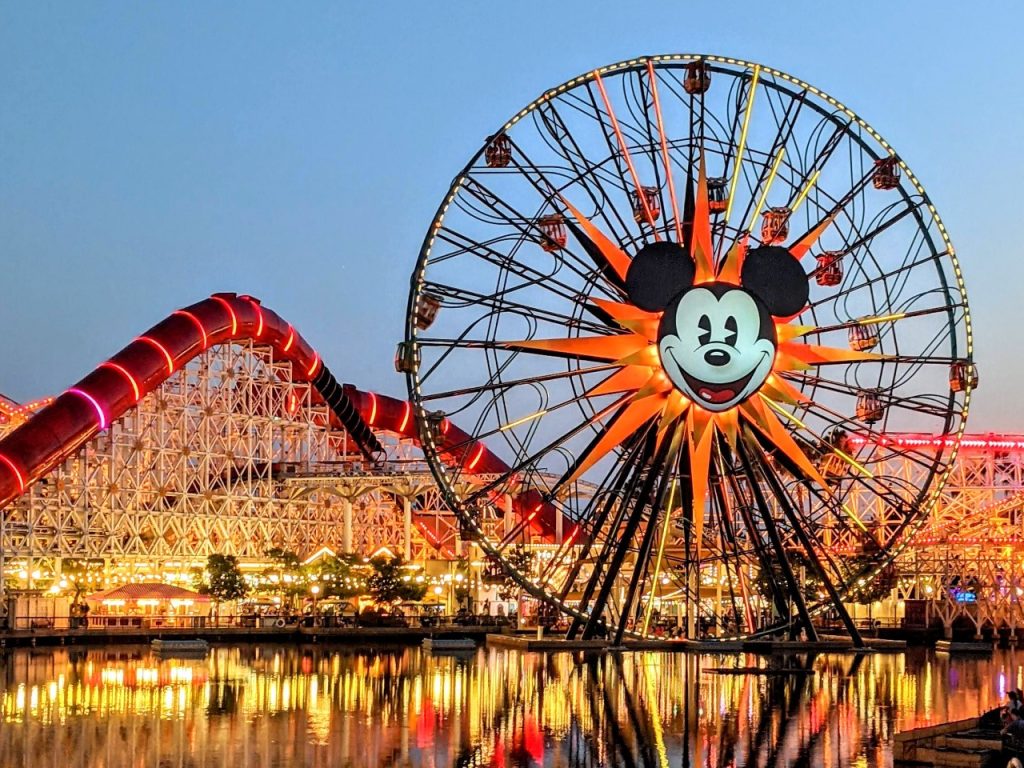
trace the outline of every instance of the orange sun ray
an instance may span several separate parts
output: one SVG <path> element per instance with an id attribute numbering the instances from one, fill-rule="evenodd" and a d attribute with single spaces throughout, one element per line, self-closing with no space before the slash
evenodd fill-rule
<path id="1" fill-rule="evenodd" d="M 801 343 L 786 342 L 778 344 L 778 352 L 776 370 L 786 369 L 785 361 L 787 357 L 802 363 L 811 365 L 827 363 L 836 363 L 881 360 L 886 359 L 886 355 L 861 351 Z"/>
<path id="2" fill-rule="evenodd" d="M 830 487 L 793 437 L 776 415 L 767 410 L 762 398 L 766 396 L 760 393 L 739 406 L 744 414 L 750 417 L 750 423 L 768 437 L 771 443 L 795 464 L 805 476 L 819 486 L 828 496 L 832 496 Z"/>
<path id="3" fill-rule="evenodd" d="M 687 421 L 688 433 L 688 442 L 692 497 L 693 541 L 699 558 L 701 549 L 704 525 L 704 514 L 709 481 L 710 460 L 713 437 L 716 430 L 714 416 L 699 407 L 694 407 L 689 410 Z"/>
<path id="4" fill-rule="evenodd" d="M 617 361 L 644 349 L 649 345 L 647 339 L 634 334 L 591 337 L 503 342 L 505 348 L 553 354 L 584 359 L 603 361 Z"/>
<path id="5" fill-rule="evenodd" d="M 560 196 L 563 203 L 576 221 L 599 250 L 609 265 L 620 278 L 624 280 L 631 261 L 621 248 L 610 240 L 564 197 Z"/>
<path id="6" fill-rule="evenodd" d="M 605 433 L 564 484 L 570 484 L 576 480 L 624 440 L 633 434 L 645 423 L 663 408 L 666 399 L 663 395 L 632 401 L 616 421 L 606 428 Z"/>
<path id="7" fill-rule="evenodd" d="M 800 260 L 810 250 L 820 237 L 831 224 L 833 220 L 834 216 L 829 216 L 819 223 L 814 229 L 809 232 L 799 241 L 791 246 L 789 249 L 793 256 Z"/>
<path id="8" fill-rule="evenodd" d="M 740 282 L 740 274 L 743 262 L 746 256 L 748 247 L 749 233 L 743 233 L 739 240 L 729 250 L 717 278 L 720 281 L 738 285 Z"/>
<path id="9" fill-rule="evenodd" d="M 693 227 L 692 225 L 693 255 L 696 266 L 695 284 L 709 282 L 715 280 L 715 272 L 713 260 L 712 230 L 704 154 L 701 150 L 699 161 L 698 187 L 695 201 Z"/>
<path id="10" fill-rule="evenodd" d="M 586 397 L 597 397 L 603 395 L 629 391 L 637 391 L 651 378 L 651 369 L 646 366 L 625 366 L 614 373 L 586 392 Z"/>

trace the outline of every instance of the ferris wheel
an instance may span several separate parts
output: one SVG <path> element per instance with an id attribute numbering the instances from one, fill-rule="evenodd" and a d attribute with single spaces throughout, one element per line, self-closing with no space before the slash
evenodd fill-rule
<path id="1" fill-rule="evenodd" d="M 926 516 L 950 470 L 976 381 L 966 292 L 952 244 L 924 189 L 894 150 L 861 118 L 816 87 L 769 67 L 710 55 L 665 55 L 625 61 L 581 75 L 541 95 L 494 132 L 455 179 L 427 233 L 412 280 L 406 337 L 400 349 L 427 459 L 449 503 L 487 555 L 527 591 L 563 612 L 574 638 L 644 636 L 673 616 L 690 636 L 710 627 L 719 638 L 815 630 L 814 614 L 828 612 L 857 634 L 841 603 L 892 577 L 890 561 Z M 545 520 L 554 542 L 543 561 L 524 562 L 517 545 Z M 906 430 L 947 436 L 941 449 L 896 446 L 886 433 Z M 519 524 L 502 536 L 485 533 L 486 519 L 519 510 Z M 897 450 L 914 463 L 915 478 L 886 475 L 886 462 Z M 496 470 L 467 484 L 485 447 Z M 450 422 L 465 430 L 455 442 L 438 434 Z"/>

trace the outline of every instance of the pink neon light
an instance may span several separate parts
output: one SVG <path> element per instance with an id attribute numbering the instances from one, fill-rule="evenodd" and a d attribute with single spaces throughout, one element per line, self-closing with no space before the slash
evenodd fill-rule
<path id="1" fill-rule="evenodd" d="M 319 366 L 320 360 L 318 353 L 314 353 L 314 360 L 312 364 L 307 373 L 308 376 L 312 376 Z"/>
<path id="2" fill-rule="evenodd" d="M 294 330 L 290 324 L 289 326 L 289 334 L 285 346 L 283 347 L 283 351 L 286 352 L 290 349 L 294 341 Z"/>
<path id="3" fill-rule="evenodd" d="M 208 345 L 208 341 L 207 334 L 203 325 L 195 315 L 186 310 L 177 310 L 172 314 L 188 317 L 198 328 L 202 337 L 202 343 L 203 349 L 206 349 Z"/>
<path id="4" fill-rule="evenodd" d="M 411 404 L 407 400 L 404 404 L 403 417 L 398 429 L 399 433 L 404 433 L 408 425 L 411 414 Z"/>
<path id="5" fill-rule="evenodd" d="M 485 448 L 484 443 L 479 443 L 477 452 L 475 456 L 467 466 L 467 471 L 473 471 L 481 459 L 483 455 Z"/>
<path id="6" fill-rule="evenodd" d="M 18 483 L 20 492 L 24 494 L 25 488 L 25 482 L 23 476 L 13 461 L 4 455 L 0 453 L 0 459 L 14 474 Z"/>
<path id="7" fill-rule="evenodd" d="M 218 296 L 212 296 L 211 298 L 220 303 L 227 309 L 231 319 L 231 332 L 232 336 L 236 335 L 238 330 L 238 322 L 233 308 L 229 302 L 223 298 Z"/>
<path id="8" fill-rule="evenodd" d="M 164 356 L 168 365 L 168 376 L 174 373 L 174 364 L 173 359 L 168 350 L 159 342 L 147 336 L 142 336 L 136 340 L 146 342 L 158 349 Z"/>
<path id="9" fill-rule="evenodd" d="M 854 436 L 850 438 L 852 444 L 859 446 L 872 444 L 884 447 L 907 448 L 931 448 L 936 449 L 953 447 L 956 443 L 954 436 L 922 436 L 904 435 L 890 436 L 886 435 L 873 439 L 860 436 Z M 970 436 L 961 440 L 960 446 L 966 448 L 993 449 L 1024 450 L 1024 439 L 1016 436 L 994 436 L 987 438 Z"/>
<path id="10" fill-rule="evenodd" d="M 95 408 L 98 418 L 100 430 L 106 429 L 107 423 L 107 417 L 98 401 L 86 392 L 78 388 L 70 388 L 68 392 L 86 399 Z"/>
<path id="11" fill-rule="evenodd" d="M 100 365 L 101 368 L 106 367 L 117 371 L 126 377 L 132 388 L 134 395 L 134 402 L 137 402 L 140 398 L 140 390 L 136 381 L 130 372 L 120 365 L 111 361 L 107 361 Z"/>

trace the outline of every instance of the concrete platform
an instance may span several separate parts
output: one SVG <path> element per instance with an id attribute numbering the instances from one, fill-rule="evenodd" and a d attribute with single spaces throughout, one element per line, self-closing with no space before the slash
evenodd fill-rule
<path id="1" fill-rule="evenodd" d="M 567 640 L 556 637 L 538 639 L 534 637 L 487 634 L 487 646 L 513 648 L 526 651 L 547 652 L 595 651 L 616 652 L 653 651 L 676 653 L 696 653 L 707 654 L 744 652 L 771 655 L 802 653 L 823 653 L 903 652 L 907 646 L 906 641 L 875 638 L 865 638 L 866 648 L 856 649 L 849 638 L 825 637 L 815 642 L 756 640 L 719 641 L 661 640 L 626 640 L 619 646 L 611 646 L 607 640 Z"/>

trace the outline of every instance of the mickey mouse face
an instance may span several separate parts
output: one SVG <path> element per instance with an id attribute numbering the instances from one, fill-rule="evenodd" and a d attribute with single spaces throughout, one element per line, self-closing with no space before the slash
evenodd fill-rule
<path id="1" fill-rule="evenodd" d="M 662 242 L 645 246 L 635 257 L 627 273 L 626 288 L 633 303 L 648 311 L 664 311 L 659 330 L 658 347 L 662 368 L 679 391 L 709 411 L 723 412 L 746 400 L 760 388 L 772 370 L 777 342 L 773 317 L 786 317 L 798 313 L 806 304 L 809 289 L 806 275 L 787 249 L 773 245 L 750 250 L 741 271 L 741 286 L 716 281 L 694 286 L 695 265 L 688 251 L 678 244 Z"/>

